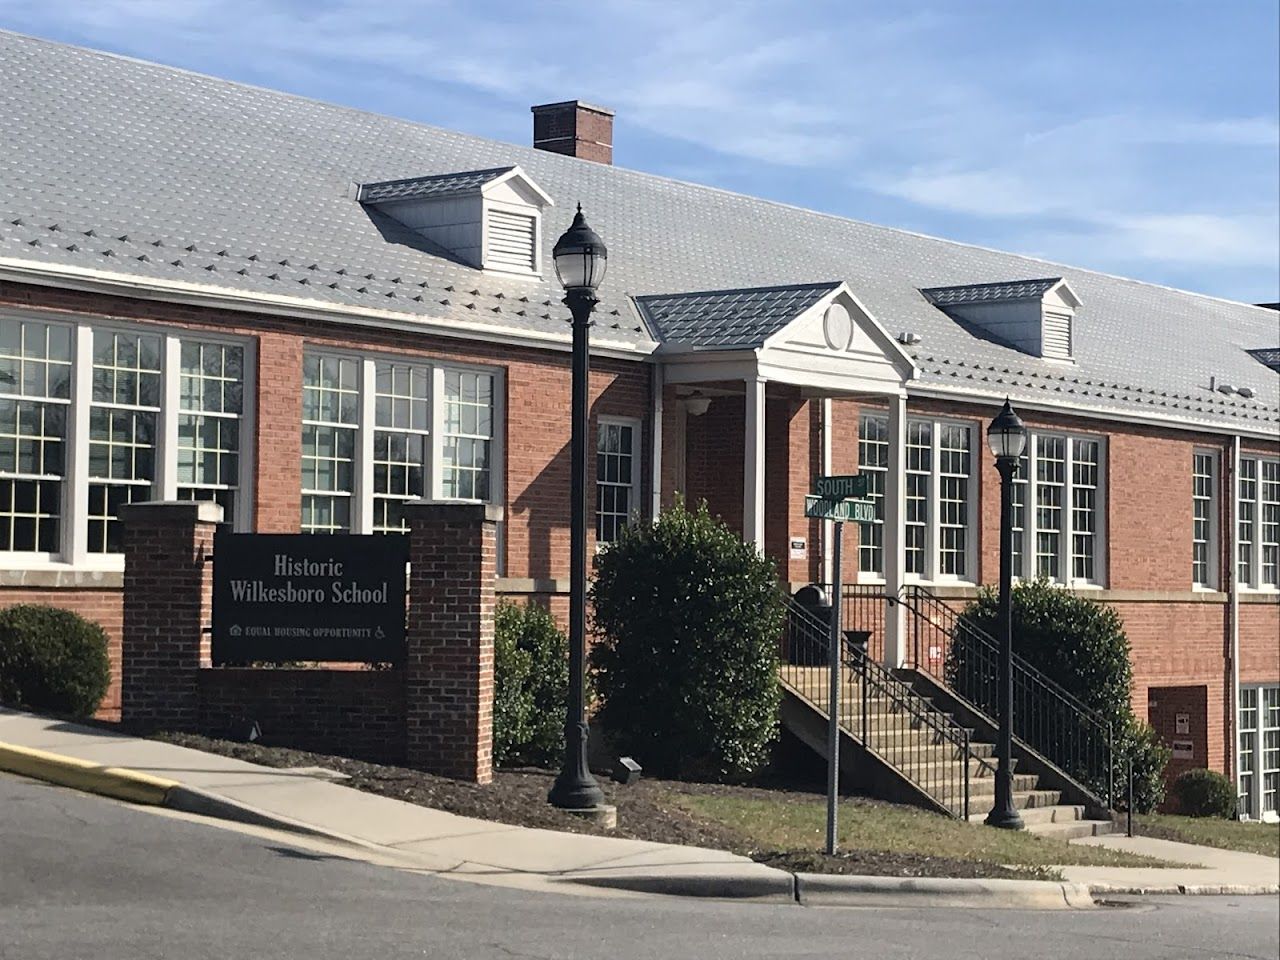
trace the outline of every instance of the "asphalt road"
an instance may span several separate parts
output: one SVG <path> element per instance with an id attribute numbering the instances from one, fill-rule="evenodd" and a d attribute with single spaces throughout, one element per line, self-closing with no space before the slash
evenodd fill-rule
<path id="1" fill-rule="evenodd" d="M 227 958 L 333 960 L 413 957 L 462 958 L 706 958 L 987 958 L 1111 960 L 1134 958 L 1256 957 L 1275 960 L 1280 950 L 1280 901 L 1273 897 L 1186 897 L 1090 911 L 866 910 L 678 900 L 557 896 L 423 876 L 316 853 L 277 837 L 249 835 L 202 823 L 177 820 L 107 800 L 0 775 L 0 958 L 11 960 L 110 960 Z"/>

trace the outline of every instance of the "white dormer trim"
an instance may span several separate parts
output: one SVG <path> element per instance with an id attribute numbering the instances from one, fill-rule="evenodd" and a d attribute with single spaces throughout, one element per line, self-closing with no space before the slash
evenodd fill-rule
<path id="1" fill-rule="evenodd" d="M 1028 354 L 1055 363 L 1074 364 L 1074 313 L 1083 302 L 1063 278 L 1053 280 L 984 284 L 952 288 L 935 288 L 923 291 L 924 295 L 939 308 L 954 318 L 978 328 L 1002 343 Z"/>
<path id="2" fill-rule="evenodd" d="M 463 172 L 360 186 L 357 196 L 364 205 L 372 207 L 471 266 L 504 275 L 537 278 L 542 277 L 542 212 L 555 201 L 517 165 L 488 171 Z M 531 222 L 528 231 L 521 228 L 522 219 Z M 527 256 L 522 256 L 522 246 L 527 248 Z"/>

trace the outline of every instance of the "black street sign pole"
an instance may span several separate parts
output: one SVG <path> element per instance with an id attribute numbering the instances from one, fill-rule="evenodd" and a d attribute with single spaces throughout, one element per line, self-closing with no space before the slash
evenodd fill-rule
<path id="1" fill-rule="evenodd" d="M 841 683 L 841 666 L 842 544 L 843 522 L 834 521 L 832 606 L 831 613 L 829 647 L 829 691 L 828 756 L 827 838 L 826 851 L 828 855 L 835 855 L 837 847 L 837 813 L 839 766 L 839 718 Z"/>

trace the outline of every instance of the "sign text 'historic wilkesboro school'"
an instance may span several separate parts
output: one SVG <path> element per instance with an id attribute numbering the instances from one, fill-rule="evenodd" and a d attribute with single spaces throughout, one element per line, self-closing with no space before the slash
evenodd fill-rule
<path id="1" fill-rule="evenodd" d="M 385 535 L 242 534 L 218 533 L 214 544 L 212 661 L 216 664 L 253 662 L 318 661 L 397 662 L 402 658 L 405 632 L 407 536 Z"/>

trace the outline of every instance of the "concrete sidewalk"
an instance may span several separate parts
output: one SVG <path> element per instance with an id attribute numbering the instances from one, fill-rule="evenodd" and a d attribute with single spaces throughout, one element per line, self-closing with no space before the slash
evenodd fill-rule
<path id="1" fill-rule="evenodd" d="M 391 854 L 405 867 L 477 880 L 531 886 L 588 885 L 595 888 L 795 901 L 794 876 L 724 851 L 527 828 L 477 820 L 348 788 L 298 771 L 266 767 L 156 741 L 138 738 L 0 708 L 0 742 L 174 781 L 231 802 L 213 815 L 291 829 L 302 828 L 330 839 Z M 249 815 L 235 818 L 233 806 L 239 807 Z"/>
<path id="2" fill-rule="evenodd" d="M 1166 861 L 1199 866 L 1188 868 L 1151 868 L 1068 866 L 1058 868 L 1068 881 L 1086 884 L 1094 894 L 1237 893 L 1280 893 L 1280 859 L 1251 854 L 1140 836 L 1130 838 L 1120 834 L 1081 838 L 1070 842 L 1101 847 L 1158 858 Z"/>

